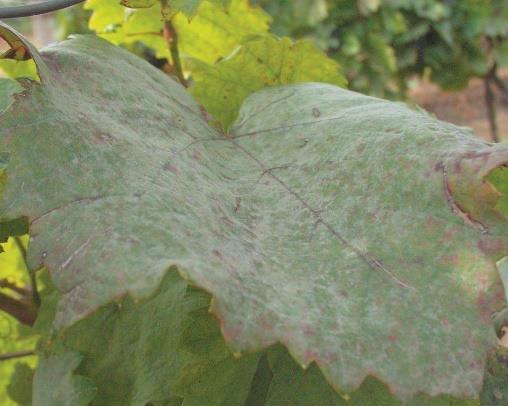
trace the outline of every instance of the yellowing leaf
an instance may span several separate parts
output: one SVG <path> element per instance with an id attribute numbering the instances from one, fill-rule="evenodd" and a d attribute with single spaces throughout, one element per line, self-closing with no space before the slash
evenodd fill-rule
<path id="1" fill-rule="evenodd" d="M 328 57 L 320 50 L 310 42 L 304 41 L 293 42 L 287 38 L 279 39 L 270 35 L 258 37 L 246 42 L 233 54 L 228 58 L 211 65 L 196 61 L 192 65 L 194 85 L 190 90 L 193 94 L 224 128 L 228 127 L 237 115 L 241 104 L 245 98 L 254 92 L 266 87 L 305 82 L 324 82 L 344 86 L 346 81 L 337 62 Z"/>
<path id="2" fill-rule="evenodd" d="M 117 1 L 111 0 L 87 0 L 84 6 L 85 9 L 93 11 L 89 21 L 89 28 L 100 33 L 114 29 L 115 25 L 123 23 L 126 10 Z"/>
<path id="3" fill-rule="evenodd" d="M 229 1 L 202 2 L 197 11 L 191 11 L 201 2 L 186 2 L 191 3 L 186 10 L 194 16 L 190 21 L 187 14 L 177 13 L 172 20 L 178 34 L 178 45 L 182 58 L 195 58 L 211 63 L 231 53 L 240 43 L 245 36 L 267 32 L 272 18 L 259 7 L 250 6 L 248 0 L 235 0 Z M 160 4 L 156 3 L 152 7 L 134 10 L 127 10 L 121 6 L 105 0 L 88 0 L 85 7 L 94 11 L 88 25 L 101 37 L 117 45 L 124 44 L 128 45 L 139 41 L 155 51 L 157 57 L 170 59 L 170 54 L 167 42 L 163 35 L 163 18 Z M 174 10 L 181 7 L 171 3 Z M 229 8 L 223 7 L 230 3 Z"/>
<path id="4" fill-rule="evenodd" d="M 5 243 L 0 244 L 4 250 L 4 252 L 0 254 L 0 279 L 7 279 L 19 285 L 23 285 L 28 282 L 26 266 L 18 243 L 22 244 L 25 249 L 28 241 L 28 236 L 23 236 L 16 239 L 12 237 Z"/>
<path id="5" fill-rule="evenodd" d="M 158 0 L 121 0 L 121 5 L 122 5 L 129 8 L 148 8 L 154 5 L 157 1 Z"/>
<path id="6" fill-rule="evenodd" d="M 33 60 L 18 61 L 13 59 L 0 59 L 0 69 L 5 75 L 10 78 L 27 78 L 35 81 L 39 80 Z"/>
<path id="7" fill-rule="evenodd" d="M 220 58 L 227 56 L 239 45 L 245 36 L 267 32 L 272 18 L 260 8 L 249 5 L 249 0 L 233 0 L 227 10 L 205 1 L 200 7 L 198 12 L 190 22 L 182 15 L 176 15 L 174 23 L 179 35 L 179 44 L 182 55 L 199 59 L 208 63 L 216 62 Z"/>
<path id="8" fill-rule="evenodd" d="M 231 0 L 210 0 L 206 1 L 200 0 L 170 0 L 170 5 L 172 9 L 176 12 L 181 12 L 186 15 L 189 19 L 195 16 L 201 4 L 208 4 L 217 6 L 225 8 L 231 3 Z"/>
<path id="9" fill-rule="evenodd" d="M 23 256 L 18 243 L 21 243 L 25 249 L 28 241 L 28 236 L 21 236 L 17 241 L 12 237 L 5 243 L 0 244 L 4 251 L 0 255 L 0 279 L 3 284 L 6 282 L 22 287 L 28 283 L 28 275 Z M 18 338 L 17 321 L 6 313 L 0 312 L 0 354 L 31 349 L 35 346 L 35 338 Z M 11 379 L 11 375 L 15 372 L 19 360 L 12 360 L 0 362 L 0 405 L 7 405 L 15 404 L 7 398 L 7 388 Z M 12 290 L 0 286 L 0 292 L 12 296 L 13 294 Z M 35 358 L 31 357 L 25 360 L 29 362 L 31 366 L 35 366 Z"/>
<path id="10" fill-rule="evenodd" d="M 170 54 L 167 42 L 163 35 L 163 18 L 161 14 L 161 9 L 159 4 L 155 4 L 152 8 L 136 10 L 128 14 L 123 24 L 111 33 L 105 33 L 100 36 L 106 39 L 110 39 L 112 43 L 123 44 L 132 44 L 138 41 L 155 50 L 157 58 L 170 58 Z"/>

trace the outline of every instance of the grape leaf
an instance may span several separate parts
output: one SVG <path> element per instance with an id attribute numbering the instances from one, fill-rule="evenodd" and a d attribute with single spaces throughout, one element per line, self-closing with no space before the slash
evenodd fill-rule
<path id="1" fill-rule="evenodd" d="M 10 238 L 7 242 L 0 244 L 0 263 L 0 293 L 16 297 L 12 290 L 7 288 L 8 284 L 13 284 L 20 287 L 25 286 L 28 282 L 28 274 L 24 260 L 17 243 L 14 238 Z M 29 350 L 33 349 L 36 343 L 36 338 L 24 336 L 20 330 L 20 326 L 17 320 L 6 313 L 1 312 L 0 315 L 0 354 L 10 353 Z M 16 359 L 0 361 L 0 405 L 9 405 L 13 404 L 7 397 L 8 392 L 16 391 L 14 380 L 21 377 L 18 373 L 23 371 L 18 370 L 20 362 Z M 30 366 L 34 366 L 36 357 L 27 357 L 22 360 L 29 362 Z M 28 241 L 28 236 L 24 236 L 19 239 L 25 248 Z M 4 224 L 0 224 L 0 231 L 5 230 L 1 228 Z M 17 395 L 21 395 L 20 391 Z"/>
<path id="2" fill-rule="evenodd" d="M 176 12 L 181 12 L 185 14 L 189 19 L 194 17 L 198 11 L 200 7 L 208 5 L 215 5 L 224 8 L 228 7 L 231 2 L 236 0 L 205 0 L 207 1 L 199 0 L 171 0 L 170 4 L 172 9 Z"/>
<path id="3" fill-rule="evenodd" d="M 193 74 L 194 85 L 191 89 L 192 93 L 205 108 L 227 129 L 237 115 L 241 105 L 245 98 L 254 92 L 265 87 L 304 82 L 326 82 L 342 86 L 346 85 L 346 81 L 339 69 L 339 65 L 311 43 L 307 41 L 292 42 L 289 38 L 279 39 L 270 35 L 263 35 L 244 43 L 235 53 L 213 65 L 206 64 L 196 60 L 191 66 Z"/>
<path id="4" fill-rule="evenodd" d="M 29 389 L 32 387 L 32 383 L 34 371 L 32 367 L 26 363 L 22 362 L 18 362 L 15 366 L 10 383 L 7 388 L 7 392 L 10 398 L 19 406 L 32 406 L 32 393 Z"/>
<path id="5" fill-rule="evenodd" d="M 508 349 L 501 348 L 490 356 L 487 366 L 487 369 L 484 386 L 480 395 L 481 405 L 500 405 L 508 403 L 508 388 L 507 384 L 508 378 Z"/>
<path id="6" fill-rule="evenodd" d="M 186 311 L 189 315 L 189 323 L 182 332 L 181 341 L 181 348 L 193 355 L 179 376 L 175 389 L 184 400 L 186 405 L 192 405 L 199 406 L 204 404 L 217 405 L 235 405 L 245 404 L 257 366 L 260 354 L 247 354 L 241 357 L 237 358 L 227 349 L 222 338 L 217 321 L 210 317 L 208 310 L 210 300 L 208 295 L 191 291 L 191 299 L 198 300 L 198 306 L 186 306 Z"/>
<path id="7" fill-rule="evenodd" d="M 496 189 L 500 195 L 498 202 L 497 200 L 496 208 L 508 218 L 508 167 L 502 167 L 493 171 L 487 176 L 486 180 L 492 184 Z"/>
<path id="8" fill-rule="evenodd" d="M 189 57 L 195 58 L 211 64 L 222 57 L 226 56 L 234 50 L 245 36 L 267 32 L 271 18 L 261 8 L 250 6 L 248 0 L 233 0 L 229 2 L 203 2 L 191 20 L 182 14 L 177 14 L 172 18 L 172 22 L 178 34 L 179 49 L 184 60 Z M 158 58 L 170 58 L 167 42 L 163 36 L 163 21 L 160 4 L 156 4 L 149 8 L 137 10 L 126 13 L 122 7 L 103 0 L 87 0 L 86 8 L 94 11 L 89 23 L 90 28 L 94 30 L 103 38 L 117 45 L 122 44 L 132 44 L 138 41 L 155 50 Z M 224 8 L 225 3 L 231 3 L 228 7 Z"/>
<path id="9" fill-rule="evenodd" d="M 174 386 L 179 373 L 190 357 L 177 351 L 183 322 L 186 315 L 183 310 L 186 284 L 175 272 L 170 272 L 152 298 L 138 305 L 129 298 L 107 306 L 92 316 L 69 329 L 59 341 L 57 337 L 51 337 L 46 347 L 47 351 L 60 352 L 61 340 L 65 347 L 86 355 L 80 366 L 80 373 L 97 383 L 96 401 L 102 404 L 147 404 L 152 401 L 157 401 L 176 397 Z"/>
<path id="10" fill-rule="evenodd" d="M 120 3 L 122 5 L 129 8 L 148 8 L 154 5 L 157 1 L 155 0 L 121 0 Z"/>
<path id="11" fill-rule="evenodd" d="M 228 137 L 210 127 L 201 109 L 183 87 L 132 54 L 93 37 L 77 37 L 39 52 L 27 45 L 38 67 L 41 84 L 34 83 L 0 118 L 0 150 L 10 154 L 0 212 L 2 221 L 26 216 L 32 237 L 28 256 L 32 269 L 45 265 L 61 295 L 54 326 L 66 328 L 116 298 L 130 293 L 134 300 L 152 295 L 173 265 L 189 281 L 214 295 L 211 310 L 220 320 L 223 336 L 234 351 L 256 350 L 281 341 L 301 366 L 315 362 L 328 380 L 339 392 L 353 392 L 369 374 L 380 378 L 398 398 L 409 399 L 419 392 L 433 396 L 443 393 L 462 398 L 477 398 L 482 384 L 486 355 L 497 343 L 490 315 L 504 306 L 504 292 L 495 262 L 508 254 L 508 223 L 495 208 L 499 194 L 483 177 L 508 161 L 508 146 L 489 144 L 472 137 L 469 131 L 441 122 L 408 107 L 350 92 L 331 85 L 313 83 L 265 89 L 246 99 Z"/>
<path id="12" fill-rule="evenodd" d="M 83 355 L 79 369 L 79 375 L 97 383 L 97 392 L 93 401 L 98 404 L 131 404 L 240 405 L 330 404 L 345 405 L 345 401 L 327 384 L 317 366 L 313 365 L 304 370 L 292 360 L 286 350 L 278 346 L 261 353 L 248 354 L 236 357 L 228 350 L 221 336 L 218 323 L 208 312 L 210 295 L 188 286 L 174 270 L 167 274 L 154 295 L 142 302 L 126 298 L 103 308 L 90 317 L 78 323 L 59 335 L 50 335 L 42 346 L 43 359 L 61 355 L 62 349 Z M 348 405 L 391 405 L 400 404 L 389 393 L 384 385 L 370 377 L 351 396 Z M 39 379 L 52 372 L 48 367 L 39 372 Z M 441 404 L 438 399 L 426 400 L 427 404 Z"/>
<path id="13" fill-rule="evenodd" d="M 186 20 L 183 16 L 177 15 L 174 20 L 174 24 L 179 36 L 179 46 L 183 57 L 192 57 L 211 64 L 227 56 L 239 46 L 244 38 L 254 34 L 267 33 L 272 18 L 260 8 L 252 6 L 245 0 L 233 0 L 227 10 L 206 2 L 200 7 L 199 11 L 191 21 Z"/>
<path id="14" fill-rule="evenodd" d="M 322 377 L 321 373 L 316 365 L 311 365 L 308 369 L 304 370 L 294 363 L 288 353 L 280 348 L 276 348 L 269 351 L 269 361 L 274 375 L 271 382 L 268 393 L 266 402 L 266 406 L 283 405 L 291 405 L 300 406 L 316 404 L 317 399 L 320 399 L 320 404 L 324 404 L 332 406 L 343 406 L 347 405 L 346 401 L 328 385 Z"/>
<path id="15" fill-rule="evenodd" d="M 38 406 L 48 405 L 61 406 L 69 405 L 84 406 L 88 404 L 96 396 L 96 385 L 88 378 L 71 374 L 80 364 L 82 357 L 74 352 L 68 351 L 51 357 L 43 358 L 40 360 L 33 379 L 33 405 Z"/>
<path id="16" fill-rule="evenodd" d="M 16 81 L 9 79 L 2 78 L 0 81 L 0 92 L 1 96 L 0 103 L 0 113 L 3 113 L 12 104 L 13 100 L 13 95 L 20 93 L 23 89 L 20 84 Z"/>
<path id="17" fill-rule="evenodd" d="M 99 33 L 114 30 L 116 26 L 121 25 L 124 21 L 126 10 L 119 2 L 106 0 L 85 0 L 84 9 L 93 11 L 90 17 L 88 24 L 90 29 L 98 32 Z"/>

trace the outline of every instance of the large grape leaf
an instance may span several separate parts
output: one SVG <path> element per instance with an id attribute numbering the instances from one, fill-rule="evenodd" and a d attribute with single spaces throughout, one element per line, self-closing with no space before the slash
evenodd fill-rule
<path id="1" fill-rule="evenodd" d="M 54 324 L 59 328 L 67 327 L 111 301 L 130 293 L 134 301 L 155 292 L 167 270 L 174 266 L 187 280 L 213 294 L 212 311 L 220 319 L 223 336 L 235 352 L 259 349 L 279 341 L 303 367 L 314 361 L 337 390 L 353 391 L 368 374 L 380 378 L 398 398 L 407 399 L 419 392 L 477 398 L 482 383 L 486 355 L 497 343 L 489 316 L 504 305 L 504 291 L 494 262 L 508 254 L 507 219 L 494 208 L 500 194 L 482 179 L 492 170 L 508 162 L 508 147 L 478 141 L 466 130 L 443 123 L 407 107 L 322 84 L 306 84 L 267 89 L 248 98 L 228 138 L 210 127 L 199 107 L 185 89 L 132 54 L 92 37 L 77 37 L 38 53 L 26 43 L 38 66 L 41 83 L 30 83 L 0 120 L 0 150 L 10 154 L 0 211 L 2 220 L 28 217 L 32 237 L 28 256 L 33 269 L 45 264 L 62 296 Z"/>

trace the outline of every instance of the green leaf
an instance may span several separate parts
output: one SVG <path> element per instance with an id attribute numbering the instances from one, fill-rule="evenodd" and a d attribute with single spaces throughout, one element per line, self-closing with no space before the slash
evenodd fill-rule
<path id="1" fill-rule="evenodd" d="M 218 323 L 207 312 L 211 296 L 190 287 L 174 269 L 166 275 L 155 295 L 141 302 L 127 298 L 104 308 L 89 318 L 75 325 L 60 336 L 51 336 L 45 346 L 45 350 L 59 352 L 62 346 L 87 355 L 80 364 L 80 372 L 98 384 L 95 402 L 101 404 L 145 404 L 161 402 L 165 399 L 185 399 L 185 405 L 203 405 L 242 404 L 247 396 L 257 363 L 258 355 L 253 354 L 236 359 L 226 347 L 219 330 Z"/>
<path id="2" fill-rule="evenodd" d="M 78 406 L 83 405 L 87 405 L 96 396 L 96 386 L 90 379 L 77 375 L 72 374 L 74 370 L 78 367 L 82 359 L 80 355 L 74 352 L 67 351 L 47 358 L 42 358 L 39 363 L 33 379 L 33 406 L 44 406 L 48 405 L 59 406 L 74 405 Z"/>
<path id="3" fill-rule="evenodd" d="M 87 10 L 93 10 L 89 22 L 89 28 L 100 33 L 108 31 L 109 32 L 115 29 L 117 25 L 121 25 L 124 21 L 126 10 L 119 2 L 108 0 L 86 0 L 84 7 Z"/>
<path id="4" fill-rule="evenodd" d="M 192 314 L 189 324 L 182 333 L 181 340 L 182 348 L 192 354 L 192 356 L 180 375 L 178 382 L 175 389 L 184 400 L 185 404 L 198 406 L 206 404 L 215 405 L 239 405 L 244 404 L 247 398 L 259 359 L 259 354 L 249 354 L 236 358 L 232 354 L 226 347 L 221 335 L 217 321 L 209 315 L 208 310 L 210 300 L 208 296 L 201 293 L 191 292 L 195 299 L 199 294 L 203 298 L 201 306 L 194 309 L 189 305 L 187 311 Z"/>
<path id="5" fill-rule="evenodd" d="M 32 393 L 31 389 L 34 372 L 33 368 L 25 362 L 18 362 L 15 366 L 10 382 L 7 388 L 7 392 L 10 398 L 20 406 L 32 406 Z"/>
<path id="6" fill-rule="evenodd" d="M 9 79 L 2 78 L 0 81 L 0 93 L 1 97 L 0 100 L 0 114 L 6 111 L 10 106 L 14 100 L 13 96 L 23 91 L 23 89 L 19 82 Z M 5 161 L 5 156 L 2 160 L 2 162 Z M 1 166 L 3 167 L 3 163 Z"/>
<path id="7" fill-rule="evenodd" d="M 489 358 L 485 380 L 484 386 L 480 395 L 481 405 L 500 405 L 508 403 L 508 348 L 500 348 L 497 352 L 493 353 Z"/>
<path id="8" fill-rule="evenodd" d="M 256 34 L 264 33 L 268 31 L 271 19 L 260 7 L 251 6 L 247 0 L 232 0 L 230 6 L 226 9 L 204 1 L 198 12 L 190 22 L 181 15 L 177 15 L 174 20 L 174 24 L 179 36 L 179 48 L 183 57 L 195 58 L 208 63 L 213 63 L 231 53 L 242 41 L 245 37 Z"/>
<path id="9" fill-rule="evenodd" d="M 503 41 L 496 47 L 495 52 L 496 61 L 501 68 L 505 68 L 508 67 L 508 41 L 504 40 L 506 41 Z"/>
<path id="10" fill-rule="evenodd" d="M 343 406 L 347 404 L 345 400 L 329 386 L 323 378 L 321 372 L 315 364 L 304 370 L 296 364 L 285 350 L 277 347 L 269 351 L 269 361 L 273 374 L 266 401 L 266 406 L 285 405 L 291 405 L 300 406 L 317 404 L 319 398 L 319 404 L 333 406 Z"/>
<path id="11" fill-rule="evenodd" d="M 258 7 L 250 6 L 248 0 L 233 0 L 227 1 L 203 2 L 198 9 L 194 10 L 200 2 L 186 1 L 188 11 L 193 17 L 190 21 L 185 14 L 177 14 L 171 20 L 178 33 L 178 46 L 183 58 L 192 57 L 211 63 L 227 55 L 236 48 L 245 36 L 267 32 L 271 18 Z M 158 58 L 170 58 L 167 41 L 163 38 L 163 21 L 160 4 L 154 4 L 151 8 L 130 11 L 126 13 L 122 7 L 105 0 L 87 0 L 86 9 L 94 10 L 89 25 L 91 29 L 95 30 L 100 36 L 117 45 L 124 44 L 128 45 L 140 42 L 155 50 Z M 172 2 L 173 10 L 182 8 Z"/>
<path id="12" fill-rule="evenodd" d="M 381 0 L 359 0 L 358 3 L 358 8 L 361 14 L 366 16 L 377 11 L 379 8 L 381 4 Z"/>
<path id="13" fill-rule="evenodd" d="M 494 203 L 497 209 L 502 213 L 508 218 L 508 167 L 501 167 L 491 172 L 485 179 L 492 184 L 496 189 L 498 193 L 497 195 L 493 197 L 496 201 Z"/>
<path id="14" fill-rule="evenodd" d="M 506 302 L 508 305 L 508 257 L 504 257 L 498 262 L 498 266 L 500 274 L 501 279 L 504 285 Z"/>
<path id="15" fill-rule="evenodd" d="M 97 383 L 96 401 L 101 404 L 146 404 L 150 402 L 173 398 L 177 396 L 174 388 L 178 375 L 189 358 L 186 354 L 177 352 L 183 323 L 186 319 L 184 298 L 187 286 L 174 270 L 168 274 L 155 294 L 147 300 L 138 304 L 130 298 L 109 305 L 87 319 L 75 325 L 61 337 L 50 337 L 45 347 L 47 351 L 58 351 L 62 341 L 65 347 L 86 355 L 80 366 L 80 373 Z M 56 350 L 51 349 L 56 346 Z"/>
<path id="16" fill-rule="evenodd" d="M 27 286 L 28 280 L 28 274 L 22 253 L 21 253 L 18 245 L 14 238 L 9 238 L 8 242 L 0 244 L 1 251 L 5 251 L 0 254 L 0 280 L 6 281 L 19 287 Z M 0 361 L 0 404 L 8 406 L 15 404 L 11 399 L 16 397 L 18 405 L 30 392 L 30 386 L 24 386 L 24 395 L 21 387 L 23 374 L 23 368 L 18 359 Z M 20 325 L 17 320 L 7 314 L 2 312 L 0 315 L 0 355 L 23 351 L 32 350 L 36 344 L 36 337 L 28 337 L 22 333 Z M 27 361 L 30 367 L 35 366 L 36 356 L 23 357 L 24 365 Z M 2 284 L 0 288 L 0 292 L 5 295 L 14 296 L 13 291 Z M 28 241 L 28 237 L 24 236 L 19 239 L 25 248 Z"/>
<path id="17" fill-rule="evenodd" d="M 227 58 L 212 65 L 196 61 L 191 66 L 194 84 L 190 91 L 224 128 L 228 128 L 236 117 L 242 103 L 247 96 L 265 87 L 304 82 L 325 82 L 343 86 L 347 83 L 340 70 L 338 64 L 327 56 L 310 42 L 304 41 L 293 42 L 287 38 L 279 39 L 273 36 L 267 35 L 258 37 L 244 43 L 237 51 Z"/>
<path id="18" fill-rule="evenodd" d="M 182 11 L 189 19 L 194 17 L 198 11 L 200 6 L 203 7 L 209 5 L 213 5 L 224 8 L 227 8 L 233 0 L 209 0 L 205 1 L 201 0 L 171 0 L 170 2 L 171 8 L 177 12 Z"/>
<path id="19" fill-rule="evenodd" d="M 3 243 L 7 241 L 8 237 L 13 236 L 21 236 L 27 234 L 28 230 L 28 225 L 25 218 L 18 218 L 20 219 L 12 220 L 0 223 L 0 243 Z"/>
<path id="20" fill-rule="evenodd" d="M 157 1 L 158 0 L 121 0 L 120 3 L 122 5 L 129 8 L 148 8 L 154 5 Z"/>
<path id="21" fill-rule="evenodd" d="M 213 295 L 211 311 L 219 318 L 224 339 L 236 353 L 262 349 L 276 342 L 282 343 L 302 367 L 316 363 L 329 383 L 342 392 L 353 392 L 369 374 L 378 377 L 396 397 L 406 401 L 418 393 L 431 395 L 446 394 L 461 398 L 478 398 L 487 354 L 498 344 L 490 316 L 504 306 L 504 291 L 495 262 L 508 254 L 508 223 L 492 205 L 498 193 L 483 177 L 508 162 L 508 146 L 489 144 L 472 137 L 469 131 L 436 120 L 406 106 L 354 93 L 332 85 L 313 83 L 275 87 L 255 93 L 244 102 L 228 137 L 210 127 L 201 109 L 183 87 L 132 54 L 93 37 L 77 37 L 34 54 L 42 84 L 31 83 L 26 97 L 19 98 L 0 118 L 0 150 L 11 153 L 0 207 L 1 219 L 27 217 L 30 227 L 29 261 L 33 269 L 45 264 L 61 294 L 54 326 L 67 328 L 114 300 L 129 294 L 134 301 L 152 296 L 173 266 L 191 283 Z M 67 382 L 80 357 L 75 358 L 53 382 Z M 298 71 L 287 76 L 301 78 L 306 72 Z M 40 388 L 49 384 L 35 375 Z M 278 77 L 268 70 L 265 77 Z M 62 365 L 61 359 L 47 361 Z"/>

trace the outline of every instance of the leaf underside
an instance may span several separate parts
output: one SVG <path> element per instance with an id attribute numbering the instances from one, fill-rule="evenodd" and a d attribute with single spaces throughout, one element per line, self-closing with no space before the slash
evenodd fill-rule
<path id="1" fill-rule="evenodd" d="M 482 180 L 490 171 L 508 162 L 508 147 L 483 143 L 464 130 L 441 122 L 407 107 L 322 84 L 303 84 L 263 90 L 246 99 L 228 137 L 209 127 L 204 113 L 184 88 L 138 58 L 95 37 L 76 37 L 38 53 L 31 47 L 42 83 L 31 83 L 0 118 L 0 152 L 9 154 L 0 209 L 1 221 L 27 217 L 30 227 L 29 260 L 32 268 L 47 267 L 61 296 L 54 324 L 58 329 L 69 327 L 103 306 L 130 293 L 134 301 L 154 294 L 170 267 L 175 267 L 189 282 L 213 294 L 212 311 L 220 320 L 222 334 L 231 348 L 239 352 L 257 350 L 281 341 L 301 366 L 315 362 L 335 389 L 347 392 L 356 389 L 368 374 L 379 378 L 399 398 L 408 399 L 420 392 L 432 396 L 443 393 L 462 398 L 477 398 L 481 388 L 487 352 L 496 346 L 496 336 L 489 317 L 504 304 L 504 292 L 495 262 L 508 254 L 507 220 L 495 207 L 500 194 Z"/>

